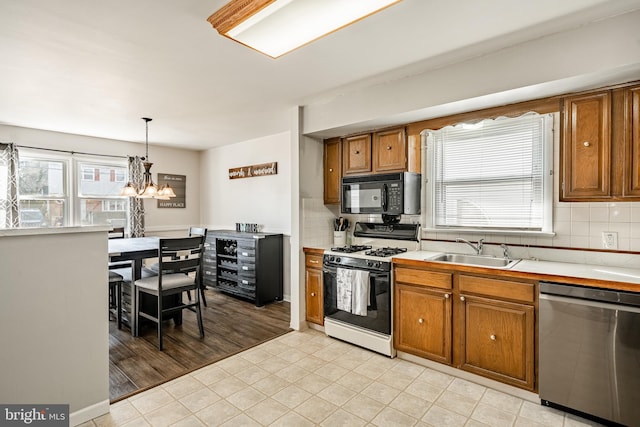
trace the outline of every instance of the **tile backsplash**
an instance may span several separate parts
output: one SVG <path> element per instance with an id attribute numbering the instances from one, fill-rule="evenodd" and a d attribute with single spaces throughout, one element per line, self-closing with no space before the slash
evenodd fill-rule
<path id="1" fill-rule="evenodd" d="M 585 202 L 577 203 L 561 202 L 555 201 L 553 213 L 554 237 L 539 237 L 520 235 L 479 234 L 422 232 L 423 239 L 431 239 L 452 241 L 459 237 L 474 241 L 483 238 L 488 242 L 530 246 L 541 246 L 559 248 L 592 249 L 604 249 L 602 232 L 617 232 L 618 251 L 629 251 L 640 252 L 640 202 L 591 203 Z M 333 244 L 333 219 L 340 215 L 338 206 L 325 206 L 321 198 L 306 198 L 302 200 L 304 232 L 303 245 L 329 246 Z M 361 215 L 351 215 L 349 219 L 363 221 L 374 220 Z M 403 217 L 403 222 L 419 221 L 421 217 Z"/>
<path id="2" fill-rule="evenodd" d="M 520 235 L 512 235 L 451 233 L 423 232 L 423 238 L 430 239 L 453 240 L 458 237 L 472 240 L 482 238 L 489 242 L 535 246 L 588 249 L 604 249 L 602 232 L 612 232 L 617 233 L 618 251 L 640 251 L 640 203 L 608 203 L 604 202 L 594 203 L 578 203 L 556 202 L 553 211 L 553 230 L 555 234 L 553 237 L 539 237 Z"/>

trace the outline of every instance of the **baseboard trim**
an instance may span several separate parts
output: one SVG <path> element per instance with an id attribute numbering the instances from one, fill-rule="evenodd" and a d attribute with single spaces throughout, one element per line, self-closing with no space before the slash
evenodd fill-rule
<path id="1" fill-rule="evenodd" d="M 70 413 L 70 426 L 76 426 L 106 414 L 110 412 L 110 404 L 108 399 L 97 403 L 86 407 L 74 412 Z"/>

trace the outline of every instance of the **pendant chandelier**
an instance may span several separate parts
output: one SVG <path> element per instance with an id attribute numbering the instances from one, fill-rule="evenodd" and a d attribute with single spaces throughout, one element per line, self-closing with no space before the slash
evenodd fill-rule
<path id="1" fill-rule="evenodd" d="M 148 123 L 153 119 L 144 117 L 142 118 L 145 122 L 146 132 L 145 144 L 146 142 L 146 148 L 145 157 L 142 157 L 144 169 L 144 181 L 141 189 L 137 189 L 135 185 L 130 181 L 123 188 L 120 193 L 121 196 L 135 197 L 140 198 L 153 198 L 163 200 L 167 200 L 176 196 L 172 188 L 166 183 L 162 188 L 158 189 L 157 185 L 153 181 L 150 169 L 153 163 L 149 162 L 148 145 Z"/>

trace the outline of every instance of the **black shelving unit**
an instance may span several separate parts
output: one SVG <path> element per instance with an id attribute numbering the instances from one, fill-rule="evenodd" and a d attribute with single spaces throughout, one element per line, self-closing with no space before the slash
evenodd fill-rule
<path id="1" fill-rule="evenodd" d="M 207 234 L 206 249 L 204 259 L 204 280 L 205 284 L 220 290 L 251 301 L 257 306 L 261 306 L 268 302 L 283 300 L 283 234 L 237 232 L 230 230 L 209 230 Z"/>

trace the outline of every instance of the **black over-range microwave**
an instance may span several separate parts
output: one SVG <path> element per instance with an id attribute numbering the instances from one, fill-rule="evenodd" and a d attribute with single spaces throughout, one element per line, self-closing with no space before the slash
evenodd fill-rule
<path id="1" fill-rule="evenodd" d="M 342 177 L 341 189 L 341 212 L 355 214 L 383 214 L 387 215 L 414 214 L 420 214 L 421 178 L 420 174 L 409 172 Z"/>

